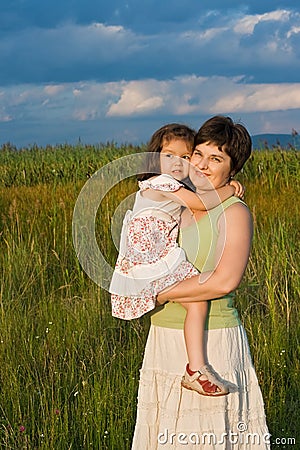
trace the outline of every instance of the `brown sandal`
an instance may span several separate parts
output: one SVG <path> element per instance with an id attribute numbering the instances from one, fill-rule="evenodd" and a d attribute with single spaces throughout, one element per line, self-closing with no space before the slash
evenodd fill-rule
<path id="1" fill-rule="evenodd" d="M 228 394 L 229 392 L 227 385 L 217 375 L 210 365 L 206 365 L 202 366 L 199 370 L 194 372 L 189 369 L 189 365 L 187 365 L 185 373 L 182 378 L 181 384 L 184 388 L 195 391 L 202 395 L 207 396 L 223 396 Z M 206 379 L 200 379 L 201 375 L 205 375 Z"/>

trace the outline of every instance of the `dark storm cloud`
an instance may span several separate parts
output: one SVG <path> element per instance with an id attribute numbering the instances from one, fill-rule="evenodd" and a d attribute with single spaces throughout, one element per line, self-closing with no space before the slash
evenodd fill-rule
<path id="1" fill-rule="evenodd" d="M 146 34 L 135 32 L 121 25 L 108 25 L 100 22 L 84 25 L 68 22 L 54 28 L 31 27 L 19 30 L 2 36 L 0 43 L 0 56 L 4 69 L 0 73 L 0 85 L 24 83 L 47 83 L 72 82 L 82 80 L 96 80 L 101 82 L 148 78 L 165 79 L 187 74 L 195 74 L 199 76 L 221 75 L 225 76 L 246 75 L 256 82 L 278 82 L 282 80 L 292 82 L 298 81 L 300 66 L 299 50 L 300 46 L 300 14 L 285 9 L 259 15 L 243 14 L 236 12 L 226 16 L 218 11 L 212 12 L 207 16 L 203 17 L 200 26 L 198 21 L 186 24 L 182 31 L 162 29 L 158 33 Z"/>
<path id="2" fill-rule="evenodd" d="M 108 24 L 122 24 L 127 27 L 142 31 L 157 30 L 163 26 L 167 28 L 173 25 L 181 26 L 182 22 L 187 22 L 214 10 L 225 13 L 231 10 L 239 10 L 251 14 L 262 13 L 277 9 L 289 8 L 298 10 L 299 6 L 298 0 L 270 0 L 241 2 L 237 0 L 200 0 L 185 0 L 172 0 L 165 2 L 158 0 L 130 0 L 126 1 L 116 0 L 111 1 L 89 0 L 9 0 L 0 4 L 0 31 L 16 30 L 32 26 L 36 26 L 44 28 L 52 28 L 64 22 L 73 22 L 79 24 L 87 24 L 93 22 L 102 22 Z"/>

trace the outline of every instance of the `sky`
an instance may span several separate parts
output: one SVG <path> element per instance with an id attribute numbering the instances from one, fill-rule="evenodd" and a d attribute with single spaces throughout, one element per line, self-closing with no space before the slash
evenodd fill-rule
<path id="1" fill-rule="evenodd" d="M 82 142 L 89 144 L 110 142 L 139 144 L 147 142 L 156 129 L 169 122 L 184 123 L 198 129 L 207 118 L 217 114 L 228 115 L 245 125 L 252 135 L 264 133 L 292 133 L 292 128 L 300 132 L 300 8 L 298 0 L 252 0 L 247 2 L 230 0 L 130 0 L 126 1 L 110 0 L 8 0 L 0 3 L 0 145 L 9 142 L 18 147 L 36 145 L 40 146 Z"/>

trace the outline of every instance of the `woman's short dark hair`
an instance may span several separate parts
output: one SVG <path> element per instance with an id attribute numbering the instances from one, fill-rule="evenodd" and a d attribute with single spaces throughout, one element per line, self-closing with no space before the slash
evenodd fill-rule
<path id="1" fill-rule="evenodd" d="M 167 124 L 158 129 L 152 136 L 147 146 L 146 150 L 148 153 L 146 158 L 146 162 L 145 173 L 138 176 L 138 180 L 142 181 L 147 179 L 160 173 L 160 153 L 163 146 L 173 140 L 181 140 L 185 142 L 188 149 L 192 153 L 194 144 L 195 130 L 185 125 L 176 123 L 170 123 L 172 124 Z"/>
<path id="2" fill-rule="evenodd" d="M 202 125 L 197 133 L 196 132 L 194 143 L 194 148 L 203 143 L 208 143 L 217 146 L 220 151 L 224 151 L 231 159 L 231 169 L 233 175 L 240 171 L 247 160 L 250 156 L 252 148 L 252 143 L 250 135 L 247 130 L 242 124 L 233 122 L 232 118 L 219 115 L 209 119 Z"/>

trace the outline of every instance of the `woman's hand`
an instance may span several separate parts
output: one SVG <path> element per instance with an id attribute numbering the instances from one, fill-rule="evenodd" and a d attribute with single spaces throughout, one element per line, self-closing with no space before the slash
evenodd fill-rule
<path id="1" fill-rule="evenodd" d="M 156 306 L 162 306 L 169 301 L 167 294 L 170 290 L 176 287 L 180 282 L 177 282 L 171 285 L 172 286 L 167 287 L 157 295 L 156 300 Z"/>
<path id="2" fill-rule="evenodd" d="M 159 293 L 156 298 L 155 306 L 157 307 L 162 306 L 166 303 L 169 301 L 167 299 L 163 300 L 160 300 L 159 295 L 162 293 Z M 163 290 L 162 292 L 164 292 Z"/>

